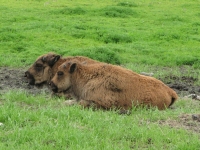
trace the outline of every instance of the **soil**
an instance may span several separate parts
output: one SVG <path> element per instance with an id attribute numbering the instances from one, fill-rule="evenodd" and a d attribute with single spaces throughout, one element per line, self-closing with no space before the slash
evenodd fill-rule
<path id="1" fill-rule="evenodd" d="M 171 88 L 175 90 L 179 96 L 180 97 L 182 97 L 192 94 L 200 95 L 200 86 L 195 85 L 195 82 L 199 81 L 198 80 L 197 78 L 184 76 L 179 77 L 175 76 L 167 76 L 160 80 L 164 80 L 162 81 L 166 83 L 164 84 L 166 84 Z"/>
<path id="2" fill-rule="evenodd" d="M 35 94 L 33 95 L 39 94 L 43 92 L 50 93 L 50 91 L 47 86 L 39 87 L 33 86 L 28 84 L 28 80 L 25 77 L 25 71 L 28 69 L 22 68 L 15 69 L 17 68 L 0 67 L 0 93 L 3 93 L 9 90 L 24 90 L 28 92 L 28 93 Z"/>
<path id="3" fill-rule="evenodd" d="M 161 125 L 166 125 L 171 127 L 172 128 L 183 129 L 194 132 L 200 134 L 200 114 L 183 114 L 177 117 L 179 118 L 176 120 L 169 119 L 167 120 L 161 120 L 157 122 Z"/>
<path id="4" fill-rule="evenodd" d="M 44 93 L 50 94 L 51 92 L 48 88 L 47 86 L 40 87 L 36 87 L 28 84 L 28 82 L 24 76 L 24 72 L 26 71 L 26 68 L 16 68 L 0 67 L 0 94 L 2 94 L 10 90 L 23 90 L 29 93 L 34 95 L 39 94 L 43 92 Z M 193 94 L 200 95 L 200 86 L 193 85 L 195 84 L 193 83 L 197 81 L 197 79 L 191 77 L 181 76 L 183 77 L 169 76 L 167 77 L 163 77 L 161 80 L 170 87 L 176 91 L 180 98 L 181 97 L 186 96 L 190 94 Z M 178 120 L 171 120 L 159 121 L 159 124 L 163 125 L 167 125 L 174 128 L 182 128 L 199 133 L 200 133 L 200 114 L 184 114 L 180 116 Z"/>

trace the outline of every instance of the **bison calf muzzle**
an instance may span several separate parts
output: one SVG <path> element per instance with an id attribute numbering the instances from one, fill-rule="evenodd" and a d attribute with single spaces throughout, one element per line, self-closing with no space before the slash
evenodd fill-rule
<path id="1" fill-rule="evenodd" d="M 28 82 L 30 85 L 34 85 L 35 84 L 35 80 L 33 76 L 34 75 L 31 75 L 27 70 L 25 73 L 25 77 L 27 77 L 28 81 Z"/>
<path id="2" fill-rule="evenodd" d="M 51 81 L 49 84 L 50 84 L 51 89 L 54 93 L 58 93 L 58 89 L 56 85 Z"/>

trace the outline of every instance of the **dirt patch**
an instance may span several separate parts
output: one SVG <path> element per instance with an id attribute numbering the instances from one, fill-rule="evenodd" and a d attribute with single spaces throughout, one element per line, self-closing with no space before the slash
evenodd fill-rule
<path id="1" fill-rule="evenodd" d="M 19 89 L 27 91 L 28 93 L 35 94 L 39 94 L 43 92 L 50 93 L 50 89 L 49 91 L 48 87 L 42 86 L 44 87 L 37 87 L 30 85 L 29 85 L 27 80 L 24 76 L 24 73 L 26 69 L 21 69 L 23 68 L 18 69 L 5 67 L 0 67 L 0 93 L 3 93 L 9 90 L 17 90 Z"/>
<path id="2" fill-rule="evenodd" d="M 165 85 L 166 84 L 171 88 L 175 90 L 178 94 L 178 95 L 182 97 L 187 95 L 192 94 L 200 95 L 200 86 L 195 85 L 195 82 L 199 81 L 198 80 L 198 78 L 183 76 L 179 77 L 175 76 L 166 76 L 168 77 L 164 77 L 163 81 L 165 81 Z"/>
<path id="3" fill-rule="evenodd" d="M 200 133 L 200 114 L 183 114 L 179 116 L 177 120 L 170 120 L 172 119 L 165 120 L 161 120 L 157 122 L 161 125 L 165 125 L 169 126 L 173 128 L 183 129 L 197 133 Z"/>

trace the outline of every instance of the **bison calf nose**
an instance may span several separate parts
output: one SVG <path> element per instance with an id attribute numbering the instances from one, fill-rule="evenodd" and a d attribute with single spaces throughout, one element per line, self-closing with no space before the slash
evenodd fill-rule
<path id="1" fill-rule="evenodd" d="M 51 90 L 55 93 L 59 92 L 58 91 L 58 89 L 56 85 L 51 81 L 50 84 Z"/>
<path id="2" fill-rule="evenodd" d="M 24 77 L 26 77 L 28 79 L 28 83 L 31 85 L 34 85 L 35 84 L 35 80 L 32 74 L 31 75 L 29 71 L 26 71 Z"/>

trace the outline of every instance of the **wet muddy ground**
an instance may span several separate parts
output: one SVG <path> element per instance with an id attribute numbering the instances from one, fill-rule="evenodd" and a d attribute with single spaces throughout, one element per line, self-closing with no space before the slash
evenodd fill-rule
<path id="1" fill-rule="evenodd" d="M 18 69 L 14 68 L 0 67 L 0 91 L 1 93 L 5 92 L 9 90 L 18 89 L 27 91 L 27 92 L 35 95 L 36 94 L 40 94 L 40 93 L 45 91 L 46 93 L 50 93 L 50 91 L 46 86 L 40 87 L 36 87 L 28 84 L 28 82 L 26 78 L 24 77 L 26 69 Z"/>
<path id="2" fill-rule="evenodd" d="M 22 69 L 16 68 L 0 67 L 0 94 L 2 94 L 7 91 L 13 89 L 18 90 L 18 89 L 27 91 L 28 93 L 36 95 L 42 92 L 44 92 L 48 94 L 52 93 L 51 92 L 48 88 L 49 87 L 43 87 L 45 86 L 39 88 L 28 84 L 27 80 L 24 76 L 25 68 L 20 68 Z M 200 95 L 200 86 L 198 86 L 194 85 L 194 83 L 197 79 L 190 77 L 184 77 L 186 76 L 179 77 L 173 76 L 163 77 L 163 82 L 176 91 L 180 98 L 181 97 L 182 97 L 192 94 Z M 171 120 L 159 121 L 158 123 L 162 125 L 167 125 L 174 128 L 182 128 L 199 133 L 200 133 L 200 114 L 184 114 L 180 116 L 178 120 Z M 199 106 L 200 101 L 194 99 L 195 103 L 194 105 L 198 104 Z"/>

